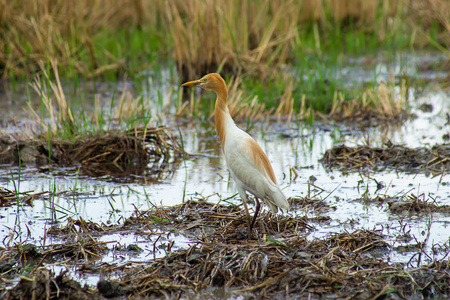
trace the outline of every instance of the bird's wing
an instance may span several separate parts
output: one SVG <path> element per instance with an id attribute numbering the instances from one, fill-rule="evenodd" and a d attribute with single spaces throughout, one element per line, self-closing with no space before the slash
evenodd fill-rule
<path id="1" fill-rule="evenodd" d="M 255 193 L 260 197 L 264 197 L 266 187 L 277 187 L 275 176 L 271 165 L 267 157 L 261 148 L 252 137 L 243 131 L 241 131 L 237 134 L 233 134 L 231 138 L 227 138 L 224 150 L 225 157 L 228 167 L 234 176 L 246 186 L 248 191 Z"/>
<path id="2" fill-rule="evenodd" d="M 243 191 L 248 191 L 265 202 L 273 212 L 277 212 L 277 208 L 288 209 L 289 204 L 285 196 L 277 184 L 272 167 L 267 157 L 261 148 L 251 136 L 240 130 L 234 131 L 232 135 L 228 135 L 224 148 L 225 158 L 229 169 L 237 185 L 238 190 L 241 196 Z M 242 198 L 245 202 L 246 197 Z"/>

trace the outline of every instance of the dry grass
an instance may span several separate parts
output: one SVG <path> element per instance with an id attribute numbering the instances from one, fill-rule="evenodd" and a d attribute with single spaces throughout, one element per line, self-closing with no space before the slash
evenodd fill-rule
<path id="1" fill-rule="evenodd" d="M 334 0 L 322 1 L 288 1 L 284 0 L 266 1 L 232 1 L 214 0 L 201 2 L 197 1 L 184 1 L 180 0 L 172 2 L 166 14 L 169 26 L 174 42 L 174 56 L 182 75 L 182 81 L 186 81 L 192 78 L 197 78 L 207 73 L 225 69 L 225 71 L 235 73 L 241 72 L 258 74 L 260 78 L 266 78 L 278 70 L 280 66 L 291 61 L 295 45 L 302 45 L 302 38 L 300 33 L 307 23 L 315 22 L 325 31 L 349 19 L 356 22 L 357 26 L 366 27 L 373 32 L 375 28 L 381 32 L 379 38 L 382 40 L 388 28 L 388 21 L 379 22 L 375 18 L 380 6 L 386 19 L 395 15 L 399 5 L 398 1 L 373 0 L 363 1 L 359 0 L 345 1 Z M 319 31 L 315 34 L 319 41 Z M 320 41 L 317 46 L 320 53 Z"/>
<path id="2" fill-rule="evenodd" d="M 32 87 L 39 93 L 46 87 L 43 81 L 48 80 L 44 66 L 66 72 L 79 73 L 88 76 L 98 76 L 114 70 L 118 75 L 126 73 L 129 62 L 139 55 L 103 48 L 108 43 L 98 43 L 103 32 L 137 32 L 143 28 L 152 28 L 159 38 L 161 53 L 172 56 L 177 64 L 182 81 L 192 80 L 210 72 L 220 71 L 236 76 L 230 86 L 230 108 L 237 118 L 261 119 L 266 108 L 256 97 L 248 96 L 236 89 L 240 83 L 239 75 L 249 75 L 259 77 L 262 83 L 285 72 L 287 66 L 303 49 L 306 37 L 312 30 L 315 40 L 316 53 L 323 52 L 321 43 L 338 28 L 370 33 L 381 43 L 391 35 L 399 33 L 408 35 L 412 44 L 438 46 L 448 53 L 450 26 L 450 4 L 445 0 L 408 1 L 404 0 L 323 0 L 313 1 L 270 0 L 244 1 L 232 0 L 184 1 L 104 0 L 92 1 L 82 0 L 75 3 L 59 0 L 32 0 L 23 5 L 22 1 L 12 1 L 0 0 L 0 71 L 3 77 L 27 75 L 42 72 L 41 78 L 36 80 Z M 345 119 L 360 119 L 354 112 L 389 119 L 402 113 L 400 106 L 402 98 L 392 101 L 393 94 L 388 83 L 364 94 L 360 99 L 349 101 L 336 94 L 332 112 L 329 117 Z M 307 118 L 311 115 L 303 99 L 294 99 L 292 95 L 296 82 L 286 77 L 289 82 L 274 111 L 265 112 L 266 116 L 272 113 L 279 119 Z M 51 86 L 60 107 L 50 117 L 51 123 L 40 122 L 47 132 L 55 132 L 59 118 L 69 131 L 74 129 L 72 113 L 64 101 L 58 77 Z M 128 110 L 116 109 L 113 113 L 133 114 L 141 100 L 124 91 L 121 100 Z M 294 102 L 301 103 L 299 115 L 294 114 Z M 42 98 L 50 111 L 51 99 Z M 116 42 L 116 47 L 123 49 L 130 46 Z M 179 113 L 185 109 L 189 103 L 179 105 Z M 436 38 L 431 36 L 436 25 Z"/>
<path id="3" fill-rule="evenodd" d="M 54 225 L 49 229 L 48 234 L 68 242 L 35 246 L 31 244 L 20 243 L 0 249 L 0 267 L 12 277 L 22 275 L 16 286 L 9 289 L 0 288 L 0 296 L 16 300 L 20 294 L 28 298 L 45 294 L 64 298 L 68 295 L 89 295 L 94 299 L 104 297 L 168 298 L 198 296 L 212 288 L 218 288 L 242 297 L 255 298 L 286 298 L 294 295 L 301 298 L 377 299 L 382 295 L 387 295 L 391 298 L 446 298 L 450 292 L 448 284 L 450 267 L 448 259 L 434 260 L 430 264 L 413 266 L 407 263 L 391 263 L 387 261 L 390 253 L 396 250 L 386 242 L 391 238 L 376 230 L 359 230 L 334 234 L 320 239 L 307 239 L 307 234 L 312 228 L 306 222 L 307 218 L 263 214 L 254 228 L 261 236 L 256 240 L 247 239 L 240 231 L 245 223 L 245 212 L 239 206 L 214 204 L 203 201 L 189 201 L 173 207 L 156 207 L 147 211 L 137 211 L 121 225 L 107 225 L 68 218 L 66 224 Z M 153 245 L 153 252 L 158 250 L 158 241 L 164 240 L 166 256 L 112 264 L 96 263 L 95 259 L 108 251 L 105 246 L 108 242 L 98 242 L 112 233 L 126 234 L 130 232 L 136 233 Z M 79 274 L 101 274 L 102 279 L 98 282 L 97 289 L 82 287 L 63 273 L 56 276 L 45 267 L 63 263 L 76 266 Z M 177 249 L 167 237 L 181 234 L 193 240 L 187 248 Z M 119 246 L 109 251 L 126 255 L 139 250 L 137 245 Z M 425 255 L 427 250 L 421 248 Z M 445 248 L 440 251 L 449 251 Z"/>
<path id="4" fill-rule="evenodd" d="M 42 196 L 48 192 L 31 193 L 33 192 L 17 193 L 12 191 L 5 188 L 0 187 L 0 207 L 9 207 L 15 205 L 19 205 L 17 204 L 24 205 L 33 206 L 33 200 Z"/>
<path id="5" fill-rule="evenodd" d="M 104 110 L 101 106 L 98 96 L 96 94 L 94 105 L 94 112 L 83 118 L 76 116 L 72 113 L 71 105 L 66 96 L 60 81 L 59 71 L 59 67 L 56 60 L 52 59 L 50 73 L 46 70 L 42 63 L 39 64 L 41 69 L 41 75 L 38 74 L 30 85 L 40 98 L 41 102 L 41 111 L 36 111 L 33 107 L 31 101 L 26 104 L 29 105 L 25 108 L 34 124 L 29 130 L 22 132 L 22 135 L 32 139 L 37 136 L 51 138 L 58 137 L 66 139 L 71 139 L 78 138 L 80 135 L 92 132 L 101 132 L 109 128 L 120 128 L 121 124 L 126 124 L 128 128 L 136 128 L 136 123 L 148 125 L 152 123 L 153 119 L 147 117 L 146 112 L 150 111 L 149 104 L 144 102 L 141 97 L 134 97 L 125 82 L 116 106 L 111 105 L 111 112 L 110 116 L 105 117 Z M 78 114 L 83 115 L 83 107 Z M 115 100 L 111 99 L 112 104 Z"/>
<path id="6" fill-rule="evenodd" d="M 435 200 L 429 194 L 427 198 L 424 193 L 418 195 L 412 194 L 404 195 L 400 197 L 394 197 L 383 200 L 387 202 L 389 210 L 395 214 L 430 214 L 433 212 L 450 213 L 450 205 L 437 205 Z"/>
<path id="7" fill-rule="evenodd" d="M 273 109 L 266 109 L 265 104 L 261 102 L 257 95 L 249 95 L 241 86 L 242 81 L 241 76 L 233 76 L 228 83 L 228 101 L 227 101 L 229 110 L 234 119 L 239 120 L 262 120 L 272 113 Z M 201 93 L 198 98 L 193 91 L 190 98 L 186 102 L 181 102 L 181 97 L 179 100 L 176 116 L 178 117 L 187 115 L 191 117 L 197 114 L 205 114 L 205 110 L 201 108 L 205 105 L 209 115 L 209 119 L 214 118 L 214 113 L 213 106 L 208 103 L 205 104 L 202 95 L 205 93 Z M 207 99 L 211 99 L 212 94 L 206 94 Z"/>
<path id="8" fill-rule="evenodd" d="M 450 169 L 450 162 L 449 158 L 450 152 L 450 144 L 444 144 L 442 145 L 436 145 L 430 148 L 410 148 L 400 145 L 387 145 L 384 147 L 374 147 L 366 146 L 350 147 L 343 145 L 334 146 L 332 149 L 327 150 L 321 160 L 325 164 L 332 168 L 339 168 L 343 170 L 359 170 L 367 168 L 375 169 L 381 167 L 392 167 L 399 171 L 415 172 L 422 171 L 431 172 L 434 174 L 446 174 Z"/>
<path id="9" fill-rule="evenodd" d="M 408 116 L 406 106 L 408 102 L 407 95 L 407 88 L 404 80 L 398 87 L 392 79 L 389 83 L 381 82 L 377 87 L 366 89 L 360 98 L 346 99 L 340 92 L 336 92 L 334 96 L 331 110 L 326 116 L 314 110 L 310 107 L 306 107 L 306 96 L 304 93 L 301 99 L 297 99 L 293 94 L 294 80 L 291 78 L 286 78 L 289 83 L 281 96 L 279 97 L 276 109 L 267 109 L 265 103 L 260 100 L 258 96 L 250 95 L 240 87 L 242 82 L 241 76 L 233 76 L 228 83 L 228 105 L 231 115 L 237 120 L 244 121 L 249 119 L 254 120 L 263 120 L 271 117 L 281 120 L 281 119 L 289 121 L 296 120 L 304 120 L 310 117 L 312 114 L 323 119 L 327 122 L 331 120 L 340 121 L 352 121 L 360 123 L 368 123 L 368 125 L 375 125 L 379 122 L 393 121 L 397 121 Z M 183 103 L 182 105 L 180 101 L 177 116 L 188 114 L 191 117 L 199 111 L 195 110 L 200 107 L 202 100 L 201 96 L 196 99 L 192 93 L 190 100 Z M 299 103 L 299 107 L 294 108 L 294 102 Z M 209 118 L 212 119 L 214 111 L 211 111 Z"/>
<path id="10" fill-rule="evenodd" d="M 166 14 L 170 31 L 174 42 L 174 57 L 180 69 L 184 81 L 199 77 L 204 74 L 224 68 L 228 71 L 237 72 L 242 70 L 262 72 L 264 74 L 268 73 L 267 65 L 262 62 L 284 63 L 287 59 L 290 42 L 296 37 L 299 12 L 300 6 L 288 1 L 205 1 L 183 1 L 172 1 Z"/>
<path id="11" fill-rule="evenodd" d="M 239 76 L 236 76 L 231 79 L 228 85 L 228 107 L 231 115 L 235 118 L 241 120 L 249 120 L 247 119 L 256 120 L 261 119 L 268 115 L 272 112 L 265 109 L 265 104 L 260 102 L 257 96 L 249 96 L 240 88 L 241 80 Z"/>
<path id="12" fill-rule="evenodd" d="M 34 82 L 30 85 L 40 97 L 43 104 L 49 114 L 49 121 L 43 117 L 38 115 L 36 111 L 31 107 L 31 103 L 28 101 L 28 111 L 35 123 L 39 125 L 41 131 L 45 132 L 47 135 L 54 136 L 64 128 L 68 128 L 71 132 L 75 130 L 74 126 L 75 126 L 73 115 L 60 82 L 57 63 L 55 59 L 51 59 L 52 67 L 54 73 L 55 81 L 51 81 L 48 73 L 41 62 L 39 63 L 43 76 L 36 76 Z M 53 104 L 53 99 L 57 100 L 55 104 Z M 46 86 L 47 81 L 50 87 Z"/>
<path id="13" fill-rule="evenodd" d="M 104 299 L 103 297 L 92 291 L 86 286 L 82 288 L 81 284 L 70 278 L 67 269 L 58 275 L 54 272 L 47 269 L 39 269 L 33 274 L 29 274 L 30 277 L 22 277 L 15 290 L 7 293 L 2 294 L 3 299 L 11 300 L 14 299 L 90 299 L 94 300 L 99 299 Z"/>
<path id="14" fill-rule="evenodd" d="M 435 46 L 437 46 L 447 53 L 450 60 L 450 2 L 446 0 L 423 0 L 421 1 L 405 1 L 409 9 L 408 22 L 417 35 L 416 43 L 420 45 L 427 45 L 431 42 Z M 430 40 L 430 33 L 433 29 L 433 25 L 437 22 L 440 28 L 436 32 L 436 43 Z"/>
<path id="15" fill-rule="evenodd" d="M 151 5 L 144 6 L 144 2 L 131 0 L 120 1 L 116 0 L 111 1 L 105 0 L 94 1 L 84 0 L 72 2 L 61 0 L 50 0 L 16 1 L 0 0 L 0 28 L 2 39 L 0 39 L 0 64 L 3 70 L 3 77 L 9 74 L 20 75 L 33 73 L 40 70 L 38 66 L 40 62 L 49 62 L 55 58 L 62 67 L 73 67 L 77 73 L 88 75 L 100 75 L 105 71 L 122 68 L 125 62 L 117 57 L 110 57 L 102 66 L 95 52 L 94 36 L 99 30 L 116 30 L 120 28 L 134 28 L 151 23 L 155 24 L 158 20 L 157 15 L 158 9 L 150 9 L 162 4 L 162 1 L 152 1 Z M 90 61 L 80 61 L 82 49 L 87 49 Z M 108 53 L 104 52 L 104 56 L 108 57 Z"/>
<path id="16" fill-rule="evenodd" d="M 61 67 L 89 76 L 97 76 L 112 70 L 122 71 L 126 68 L 126 56 L 114 55 L 106 49 L 99 49 L 95 39 L 101 31 L 116 32 L 120 30 L 132 31 L 144 28 L 154 28 L 166 44 L 160 46 L 167 51 L 167 46 L 173 45 L 167 53 L 172 53 L 182 75 L 182 80 L 197 78 L 206 73 L 223 69 L 234 72 L 255 72 L 265 76 L 273 71 L 273 67 L 290 61 L 294 45 L 302 44 L 302 31 L 307 23 L 316 22 L 315 33 L 318 40 L 322 33 L 349 22 L 364 30 L 376 33 L 378 40 L 382 42 L 392 29 L 405 26 L 404 16 L 408 17 L 411 24 L 420 24 L 424 21 L 425 27 L 413 25 L 416 31 L 427 36 L 431 24 L 436 21 L 440 24 L 438 42 L 449 46 L 448 33 L 450 29 L 448 0 L 409 1 L 403 0 L 352 0 L 346 1 L 336 0 L 306 1 L 274 0 L 242 1 L 234 0 L 182 1 L 106 0 L 69 2 L 61 0 L 33 0 L 28 2 L 0 0 L 0 65 L 3 76 L 31 74 L 39 70 L 39 63 L 56 59 Z M 316 45 L 320 52 L 320 43 Z"/>
<path id="17" fill-rule="evenodd" d="M 407 115 L 405 108 L 408 101 L 407 96 L 407 88 L 403 80 L 398 89 L 393 80 L 387 83 L 382 82 L 375 88 L 366 90 L 362 95 L 360 99 L 356 98 L 350 100 L 346 100 L 341 93 L 335 93 L 333 101 L 333 105 L 328 117 L 337 120 L 355 121 L 360 122 L 366 121 L 370 122 L 375 121 L 389 121 L 398 120 Z"/>

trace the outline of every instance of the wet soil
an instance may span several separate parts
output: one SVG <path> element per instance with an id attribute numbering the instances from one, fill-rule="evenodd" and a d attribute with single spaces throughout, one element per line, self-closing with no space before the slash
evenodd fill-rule
<path id="1" fill-rule="evenodd" d="M 161 174 L 170 170 L 169 166 L 179 163 L 183 152 L 176 139 L 166 127 L 148 127 L 131 129 L 125 132 L 109 132 L 98 136 L 78 138 L 73 141 L 41 138 L 41 139 L 15 141 L 11 136 L 1 136 L 0 141 L 0 165 L 18 165 L 45 166 L 49 165 L 66 166 L 78 165 L 84 174 L 95 177 L 108 175 L 115 177 L 127 177 L 134 175 L 157 178 Z"/>
<path id="2" fill-rule="evenodd" d="M 378 230 L 358 230 L 333 234 L 321 239 L 308 240 L 307 236 L 313 229 L 314 218 L 275 215 L 265 211 L 256 223 L 252 238 L 247 237 L 245 213 L 241 206 L 214 204 L 203 201 L 189 201 L 174 207 L 137 211 L 121 225 L 98 224 L 80 219 L 68 219 L 65 225 L 53 225 L 46 234 L 64 239 L 64 243 L 47 245 L 40 247 L 28 244 L 9 247 L 1 249 L 0 264 L 4 276 L 23 274 L 18 284 L 12 288 L 0 290 L 0 296 L 5 299 L 47 298 L 76 299 L 122 297 L 144 298 L 151 297 L 173 298 L 184 297 L 213 288 L 224 288 L 230 292 L 234 291 L 246 299 L 284 297 L 320 299 L 324 297 L 334 299 L 392 299 L 450 297 L 450 264 L 448 259 L 436 260 L 429 264 L 419 265 L 387 262 L 381 258 L 387 252 L 405 250 L 399 248 L 393 249 L 387 241 L 391 239 Z M 100 237 L 115 232 L 124 233 L 134 231 L 166 252 L 162 258 L 149 258 L 144 261 L 95 264 L 96 259 L 109 250 L 105 245 L 110 242 L 99 242 Z M 82 286 L 71 278 L 66 271 L 56 274 L 44 266 L 62 262 L 77 266 L 79 273 L 102 275 L 97 288 Z M 185 235 L 192 241 L 186 249 L 172 249 L 174 242 L 157 243 L 170 235 Z M 123 254 L 143 251 L 136 245 L 114 249 Z M 304 199 L 304 203 L 315 202 L 310 199 Z"/>
<path id="3" fill-rule="evenodd" d="M 104 299 L 98 292 L 90 290 L 87 286 L 83 287 L 76 281 L 67 276 L 67 272 L 63 272 L 56 276 L 51 270 L 40 269 L 35 272 L 30 277 L 24 276 L 22 277 L 16 287 L 8 293 L 3 295 L 2 299 L 78 299 L 82 300 L 95 299 Z"/>
<path id="4" fill-rule="evenodd" d="M 402 145 L 394 145 L 390 142 L 381 147 L 362 146 L 352 147 L 344 145 L 338 145 L 326 151 L 321 160 L 325 164 L 330 168 L 339 168 L 340 170 L 351 171 L 351 170 L 358 171 L 369 168 L 372 169 L 380 169 L 388 167 L 393 168 L 397 171 L 415 172 L 426 171 L 435 174 L 449 173 L 450 169 L 450 144 L 435 145 L 431 147 L 410 148 Z"/>

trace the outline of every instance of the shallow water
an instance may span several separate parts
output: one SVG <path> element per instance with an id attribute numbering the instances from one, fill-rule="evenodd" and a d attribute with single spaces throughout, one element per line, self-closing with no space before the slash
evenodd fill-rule
<path id="1" fill-rule="evenodd" d="M 270 122 L 254 124 L 250 132 L 266 152 L 273 165 L 279 183 L 288 197 L 307 196 L 309 182 L 315 177 L 314 184 L 324 190 L 316 197 L 326 201 L 332 208 L 321 214 L 330 217 L 332 221 L 326 224 L 313 223 L 314 229 L 307 237 L 311 239 L 345 231 L 351 232 L 357 229 L 380 230 L 388 242 L 395 247 L 406 243 L 396 241 L 396 237 L 407 231 L 417 239 L 408 243 L 425 241 L 429 252 L 434 244 L 450 245 L 449 238 L 450 216 L 441 214 L 423 215 L 394 215 L 387 209 L 387 205 L 366 204 L 360 199 L 365 191 L 372 198 L 377 195 L 397 196 L 424 193 L 426 199 L 434 198 L 439 205 L 450 205 L 450 178 L 448 174 L 436 176 L 422 172 L 396 172 L 390 169 L 348 173 L 337 170 L 329 170 L 318 161 L 324 153 L 334 145 L 343 143 L 350 146 L 368 144 L 380 147 L 387 138 L 394 144 L 401 144 L 411 147 L 431 146 L 446 142 L 444 135 L 450 133 L 450 123 L 447 118 L 450 108 L 450 94 L 429 83 L 422 91 L 410 89 L 410 104 L 416 117 L 401 124 L 388 124 L 363 129 L 355 124 L 339 124 L 333 125 L 317 122 L 312 126 L 296 122 L 282 123 Z M 26 241 L 39 245 L 43 245 L 45 232 L 57 220 L 64 226 L 66 217 L 79 218 L 99 223 L 121 224 L 135 209 L 144 210 L 160 205 L 167 206 L 175 205 L 187 200 L 204 198 L 212 202 L 241 203 L 226 168 L 213 126 L 192 122 L 180 125 L 168 118 L 169 125 L 180 128 L 186 151 L 196 156 L 181 163 L 176 171 L 159 183 L 147 182 L 137 178 L 134 183 L 121 183 L 110 177 L 95 178 L 79 175 L 76 168 L 62 168 L 50 171 L 30 166 L 20 168 L 3 166 L 0 170 L 0 186 L 13 191 L 25 192 L 53 191 L 57 196 L 49 196 L 47 200 L 33 200 L 33 206 L 0 207 L 0 241 L 12 236 L 14 242 Z M 121 255 L 119 259 L 113 250 L 100 261 L 107 262 L 144 261 L 165 255 L 164 249 L 158 247 L 155 253 L 153 243 L 135 234 L 110 234 L 100 237 L 101 241 L 115 241 L 106 246 L 137 244 L 143 251 L 135 256 Z M 413 55 L 412 61 L 408 60 L 405 67 L 385 65 L 382 60 L 376 62 L 375 67 L 382 76 L 388 69 L 396 75 L 405 71 L 410 76 L 431 78 L 432 74 L 423 74 L 411 65 L 419 59 Z M 383 258 L 394 262 L 408 262 L 415 253 L 389 251 Z M 172 250 L 188 247 L 190 241 L 181 235 L 171 235 L 158 243 L 175 242 Z M 1 113 L 2 120 L 7 120 L 15 116 L 24 117 L 21 107 Z M 367 78 L 369 71 L 357 67 L 357 59 L 352 69 L 357 78 Z M 81 277 L 81 281 L 95 284 L 99 277 Z M 431 112 L 424 112 L 419 108 L 424 103 L 433 105 Z M 312 214 L 300 209 L 290 209 L 287 214 Z M 429 262 L 432 258 L 442 258 L 443 252 L 439 252 L 434 256 L 424 259 L 421 263 Z M 56 238 L 46 237 L 46 244 L 62 242 Z M 295 168 L 299 175 L 295 180 L 290 169 Z M 18 127 L 3 128 L 6 133 L 14 131 Z M 382 182 L 385 186 L 377 191 L 377 182 Z M 169 86 L 165 85 L 159 93 L 167 92 Z M 151 98 L 147 89 L 143 89 L 143 95 Z M 441 78 L 442 74 L 436 73 L 434 78 Z M 18 103 L 25 104 L 23 98 Z M 149 85 L 156 86 L 152 80 Z"/>

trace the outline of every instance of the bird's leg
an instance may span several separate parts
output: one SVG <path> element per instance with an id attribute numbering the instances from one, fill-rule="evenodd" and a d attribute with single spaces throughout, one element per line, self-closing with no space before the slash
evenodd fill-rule
<path id="1" fill-rule="evenodd" d="M 250 219 L 251 219 L 248 208 L 246 201 L 246 197 L 244 198 L 243 199 L 241 196 L 242 200 L 245 210 L 247 217 L 246 219 L 247 221 L 248 238 L 252 237 L 251 236 L 251 231 L 252 227 L 250 223 Z"/>
<path id="2" fill-rule="evenodd" d="M 260 206 L 261 206 L 259 201 L 257 197 L 255 197 L 256 205 L 255 211 L 250 227 L 250 231 L 251 231 L 256 220 L 260 210 Z"/>

